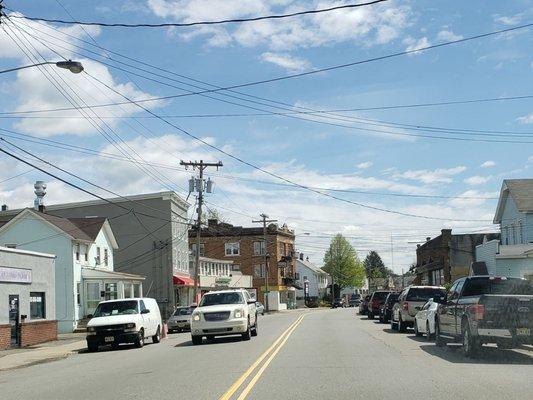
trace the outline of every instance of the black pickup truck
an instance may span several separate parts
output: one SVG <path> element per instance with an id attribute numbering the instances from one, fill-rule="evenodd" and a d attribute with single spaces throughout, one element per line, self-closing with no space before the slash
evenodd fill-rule
<path id="1" fill-rule="evenodd" d="M 523 279 L 487 276 L 474 276 L 459 279 L 453 283 L 444 300 L 437 310 L 436 327 L 436 346 L 443 346 L 448 342 L 459 342 L 463 344 L 463 351 L 466 357 L 475 357 L 484 343 L 495 343 L 501 348 L 512 348 L 524 344 L 533 344 L 533 285 L 528 281 Z"/>

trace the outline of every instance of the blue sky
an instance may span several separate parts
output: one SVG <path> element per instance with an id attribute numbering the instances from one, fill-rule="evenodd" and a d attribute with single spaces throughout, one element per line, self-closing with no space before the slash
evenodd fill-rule
<path id="1" fill-rule="evenodd" d="M 158 120 L 146 118 L 147 114 L 134 105 L 96 109 L 92 118 L 103 117 L 125 153 L 146 162 L 177 166 L 180 159 L 222 160 L 224 165 L 219 174 L 213 173 L 218 189 L 208 200 L 231 223 L 249 225 L 252 216 L 265 212 L 297 230 L 299 248 L 320 263 L 330 235 L 340 232 L 349 237 L 362 258 L 369 249 L 379 250 L 387 264 L 399 272 L 414 260 L 416 243 L 448 226 L 458 232 L 494 230 L 490 223 L 497 201 L 472 197 L 496 198 L 503 178 L 531 177 L 533 150 L 530 144 L 458 141 L 391 135 L 357 129 L 383 129 L 402 134 L 433 134 L 437 133 L 370 125 L 354 118 L 461 129 L 522 133 L 525 137 L 490 137 L 494 139 L 532 141 L 526 137 L 533 132 L 533 105 L 531 99 L 448 106 L 348 112 L 330 119 L 302 115 L 313 122 L 276 115 L 260 115 L 172 118 L 173 123 L 243 159 L 305 186 L 375 192 L 384 194 L 334 193 L 339 197 L 367 205 L 411 214 L 450 219 L 446 221 L 400 216 L 341 202 L 296 188 L 263 183 L 277 180 L 209 149 Z M 46 59 L 56 61 L 60 55 L 83 61 L 86 71 L 129 98 L 142 99 L 177 94 L 183 91 L 123 72 L 72 53 L 75 44 L 98 54 L 88 54 L 113 65 L 104 51 L 77 40 L 92 41 L 88 32 L 101 47 L 185 76 L 223 86 L 265 79 L 365 59 L 528 23 L 533 19 L 532 1 L 519 0 L 502 2 L 473 1 L 459 2 L 390 1 L 360 9 L 266 22 L 190 28 L 152 29 L 103 28 L 39 24 L 12 18 L 11 35 L 24 35 Z M 311 109 L 347 109 L 533 94 L 532 29 L 520 31 L 372 63 L 238 90 L 243 93 Z M 237 0 L 213 1 L 95 1 L 88 3 L 60 0 L 76 19 L 109 22 L 182 22 L 256 16 L 339 4 L 343 1 Z M 16 140 L 12 142 L 121 194 L 156 191 L 172 187 L 182 194 L 189 174 L 158 165 L 148 174 L 129 162 L 77 153 Z M 103 152 L 121 154 L 76 111 L 39 114 L 48 118 L 1 118 L 0 127 Z M 70 106 L 38 69 L 0 75 L 0 112 L 48 109 Z M 274 108 L 225 97 L 219 93 L 210 98 L 191 96 L 146 104 L 158 115 L 251 114 L 259 111 L 219 101 L 227 100 L 273 112 L 287 112 Z M 48 203 L 83 199 L 88 197 L 34 171 L 0 184 L 0 201 L 14 207 L 32 204 L 32 182 L 40 178 L 49 182 Z M 89 77 L 56 70 L 65 92 L 78 95 L 77 101 L 92 105 L 124 100 Z M 19 1 L 4 4 L 24 15 L 71 20 L 55 0 Z M 29 63 L 5 33 L 0 30 L 0 70 Z M 1 157 L 2 180 L 30 170 L 5 157 Z M 447 199 L 390 196 L 394 194 L 459 196 L 469 198 Z M 121 67 L 177 86 L 182 84 L 121 65 Z M 339 127 L 319 123 L 315 120 L 346 125 Z"/>

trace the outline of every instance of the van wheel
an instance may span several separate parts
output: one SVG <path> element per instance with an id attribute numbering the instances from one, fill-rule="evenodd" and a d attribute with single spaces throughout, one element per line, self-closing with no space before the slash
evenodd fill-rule
<path id="1" fill-rule="evenodd" d="M 156 333 L 153 337 L 152 335 L 152 342 L 155 343 L 159 343 L 161 339 L 160 329 L 160 325 L 159 327 L 158 325 Z"/>
<path id="2" fill-rule="evenodd" d="M 144 345 L 144 339 L 145 341 L 144 335 L 144 331 L 142 328 L 139 332 L 138 336 L 135 342 L 135 346 L 138 348 L 142 348 Z"/>
<path id="3" fill-rule="evenodd" d="M 256 337 L 258 334 L 258 323 L 257 316 L 256 314 L 256 318 L 254 326 L 252 330 L 251 331 L 251 336 L 252 336 Z"/>
<path id="4" fill-rule="evenodd" d="M 97 352 L 99 347 L 97 343 L 92 342 L 88 342 L 87 345 L 88 352 Z"/>
<path id="5" fill-rule="evenodd" d="M 191 338 L 193 345 L 198 345 L 202 344 L 202 336 L 199 336 L 195 335 L 191 337 Z"/>

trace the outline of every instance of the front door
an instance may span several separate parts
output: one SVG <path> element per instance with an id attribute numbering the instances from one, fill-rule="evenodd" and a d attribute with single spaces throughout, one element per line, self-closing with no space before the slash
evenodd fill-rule
<path id="1" fill-rule="evenodd" d="M 20 342 L 19 339 L 19 295 L 9 295 L 9 322 L 11 326 L 11 346 L 18 346 Z"/>
<path id="2" fill-rule="evenodd" d="M 85 315 L 90 315 L 94 314 L 94 312 L 98 304 L 101 300 L 100 283 L 98 282 L 86 282 L 85 299 Z"/>

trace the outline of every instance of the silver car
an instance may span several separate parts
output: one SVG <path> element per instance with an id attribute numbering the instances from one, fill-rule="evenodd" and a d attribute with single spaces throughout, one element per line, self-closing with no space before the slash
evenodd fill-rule
<path id="1" fill-rule="evenodd" d="M 191 315 L 195 307 L 193 306 L 187 306 L 183 307 L 177 307 L 172 316 L 168 319 L 167 323 L 168 329 L 168 333 L 179 332 L 186 330 L 190 330 L 191 322 Z"/>
<path id="2" fill-rule="evenodd" d="M 257 301 L 256 302 L 256 306 L 257 314 L 265 315 L 264 314 L 264 306 L 261 302 Z"/>

